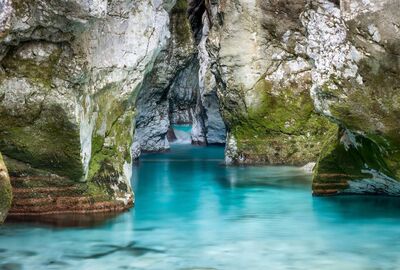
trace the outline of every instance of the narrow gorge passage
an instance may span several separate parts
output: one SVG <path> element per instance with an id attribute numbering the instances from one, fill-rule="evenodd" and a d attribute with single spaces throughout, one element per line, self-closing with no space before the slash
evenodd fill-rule
<path id="1" fill-rule="evenodd" d="M 145 152 L 153 152 L 169 150 L 171 142 L 175 140 L 173 125 L 183 124 L 192 126 L 191 133 L 191 142 L 198 145 L 225 144 L 226 138 L 226 127 L 221 114 L 222 110 L 216 89 L 205 88 L 201 70 L 205 65 L 199 50 L 200 42 L 203 32 L 203 24 L 205 13 L 204 1 L 195 1 L 179 0 L 171 12 L 170 30 L 171 36 L 165 47 L 158 55 L 151 70 L 147 73 L 138 94 L 136 103 L 137 113 L 135 119 L 136 123 L 134 139 L 135 147 Z"/>
<path id="2" fill-rule="evenodd" d="M 310 196 L 311 177 L 298 168 L 288 167 L 226 167 L 222 165 L 224 160 L 224 148 L 216 146 L 207 147 L 176 144 L 172 144 L 169 152 L 143 154 L 132 178 L 132 185 L 136 195 L 136 207 L 130 211 L 101 223 L 94 223 L 95 227 L 55 228 L 34 224 L 5 224 L 0 230 L 0 264 L 17 269 L 50 269 L 54 268 L 71 269 L 152 269 L 156 270 L 179 269 L 249 269 L 281 269 L 289 266 L 294 269 L 323 269 L 335 264 L 335 269 L 387 269 L 399 263 L 398 253 L 400 242 L 394 240 L 399 234 L 400 201 L 396 198 L 380 197 L 338 197 L 322 198 Z"/>
<path id="3" fill-rule="evenodd" d="M 0 270 L 60 269 L 65 270 L 220 270 L 399 269 L 400 262 L 400 0 L 15 0 L 0 0 Z"/>

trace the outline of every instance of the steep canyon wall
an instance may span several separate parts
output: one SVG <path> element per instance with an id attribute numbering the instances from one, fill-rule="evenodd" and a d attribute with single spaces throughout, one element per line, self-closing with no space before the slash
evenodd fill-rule
<path id="1" fill-rule="evenodd" d="M 132 164 L 142 151 L 164 151 L 169 149 L 172 124 L 192 124 L 192 144 L 226 144 L 226 164 L 250 164 L 302 165 L 315 162 L 313 190 L 318 196 L 345 193 L 400 194 L 399 151 L 400 9 L 398 0 L 367 1 L 363 0 L 155 0 L 150 1 L 112 0 L 0 0 L 0 148 L 6 167 L 0 162 L 0 221 L 13 201 L 9 215 L 31 215 L 55 213 L 122 210 L 132 206 L 134 200 L 130 184 Z"/>

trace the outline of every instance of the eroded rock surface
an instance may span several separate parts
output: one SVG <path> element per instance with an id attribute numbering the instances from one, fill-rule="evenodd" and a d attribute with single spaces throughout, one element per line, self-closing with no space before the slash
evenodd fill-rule
<path id="1" fill-rule="evenodd" d="M 179 98 L 176 103 L 170 102 L 174 92 L 172 88 L 178 83 L 178 75 L 186 68 L 190 68 L 190 62 L 193 58 L 195 54 L 195 45 L 187 13 L 188 6 L 186 0 L 178 0 L 171 12 L 171 23 L 170 27 L 171 37 L 156 59 L 152 70 L 147 74 L 139 91 L 137 102 L 138 114 L 137 112 L 136 123 L 135 139 L 140 145 L 142 150 L 147 151 L 163 151 L 169 149 L 169 142 L 167 136 L 168 129 L 170 128 L 170 112 L 171 106 L 179 103 Z M 195 89 L 188 89 L 190 93 L 195 93 Z"/>
<path id="2" fill-rule="evenodd" d="M 0 146 L 10 173 L 14 196 L 13 206 L 10 215 L 19 215 L 67 212 L 108 211 L 126 209 L 132 205 L 133 197 L 130 185 L 133 158 L 137 158 L 139 152 L 133 142 L 135 109 L 134 105 L 138 90 L 161 50 L 165 47 L 170 36 L 170 12 L 176 1 L 130 1 L 120 0 L 110 1 L 40 0 L 30 1 L 1 1 L 0 22 L 0 58 L 1 62 L 0 79 L 0 119 L 2 126 L 0 133 Z"/>
<path id="3" fill-rule="evenodd" d="M 172 124 L 191 124 L 193 144 L 226 144 L 226 164 L 281 164 L 304 165 L 316 161 L 313 189 L 315 194 L 366 193 L 400 195 L 399 85 L 400 25 L 398 1 L 332 0 L 239 0 L 235 1 L 169 0 L 81 0 L 0 0 L 0 148 L 11 179 L 14 198 L 10 214 L 15 215 L 73 212 L 123 210 L 134 204 L 130 182 L 133 161 L 144 151 L 163 151 L 169 149 Z"/>
<path id="4" fill-rule="evenodd" d="M 326 136 L 326 132 L 335 127 L 327 119 L 317 114 L 309 90 L 312 84 L 312 66 L 306 55 L 307 42 L 306 33 L 299 17 L 307 5 L 307 1 L 257 1 L 240 1 L 240 5 L 233 1 L 213 1 L 208 8 L 208 14 L 204 17 L 205 27 L 209 31 L 203 31 L 203 38 L 200 49 L 202 64 L 201 70 L 203 87 L 218 94 L 221 100 L 223 116 L 229 131 L 226 153 L 226 163 L 241 164 L 252 164 L 256 163 L 305 165 L 309 162 L 316 161 Z"/>
<path id="5" fill-rule="evenodd" d="M 302 165 L 319 160 L 315 170 L 314 194 L 366 193 L 398 195 L 399 165 L 398 155 L 399 121 L 398 109 L 399 43 L 398 1 L 388 0 L 376 2 L 357 0 L 330 1 L 326 0 L 302 1 L 286 1 L 282 0 L 262 1 L 243 1 L 216 1 L 206 2 L 206 13 L 203 17 L 202 43 L 199 48 L 200 60 L 200 88 L 214 89 L 219 96 L 224 119 L 228 129 L 226 152 L 226 162 L 230 164 L 257 163 Z"/>
<path id="6" fill-rule="evenodd" d="M 303 22 L 309 33 L 308 55 L 314 60 L 312 95 L 317 109 L 340 124 L 341 128 L 339 132 L 332 135 L 331 143 L 325 147 L 318 163 L 314 181 L 314 190 L 315 194 L 363 193 L 399 195 L 400 179 L 399 140 L 400 136 L 399 119 L 399 75 L 400 35 L 399 2 L 391 0 L 369 2 L 358 0 L 344 0 L 340 2 L 340 7 L 328 1 L 319 1 L 303 15 Z"/>

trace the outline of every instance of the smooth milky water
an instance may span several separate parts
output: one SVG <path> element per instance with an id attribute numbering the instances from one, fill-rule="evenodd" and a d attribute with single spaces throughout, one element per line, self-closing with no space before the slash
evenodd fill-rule
<path id="1" fill-rule="evenodd" d="M 287 167 L 223 167 L 223 147 L 196 147 L 188 145 L 174 145 L 171 152 L 160 154 L 145 154 L 134 173 L 133 182 L 136 193 L 136 207 L 130 211 L 90 227 L 65 228 L 45 226 L 38 224 L 7 224 L 0 228 L 0 269 L 227 269 L 400 269 L 400 200 L 396 198 L 347 196 L 343 197 L 315 198 L 311 196 L 311 177 L 303 174 L 299 169 Z M 83 224 L 78 217 L 67 217 L 70 224 Z"/>
<path id="2" fill-rule="evenodd" d="M 191 134 L 192 126 L 190 125 L 173 125 L 172 127 L 175 135 L 176 137 L 176 141 L 172 143 L 174 144 L 190 144 L 191 142 Z"/>

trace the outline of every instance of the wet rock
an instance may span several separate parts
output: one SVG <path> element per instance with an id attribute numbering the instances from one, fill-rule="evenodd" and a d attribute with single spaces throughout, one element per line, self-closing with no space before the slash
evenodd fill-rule
<path id="1" fill-rule="evenodd" d="M 399 4 L 391 0 L 367 3 L 357 0 L 341 1 L 341 8 L 328 1 L 319 1 L 305 13 L 302 19 L 308 33 L 308 54 L 315 64 L 313 71 L 311 93 L 317 109 L 344 127 L 337 133 L 332 135 L 331 145 L 326 145 L 319 160 L 314 180 L 314 193 L 319 195 L 345 193 L 363 193 L 400 195 L 398 187 L 400 178 L 399 163 L 399 97 L 398 88 L 400 71 L 397 57 L 392 55 L 400 55 L 399 35 L 393 35 L 398 31 L 399 19 L 396 8 Z"/>
<path id="2" fill-rule="evenodd" d="M 335 126 L 316 113 L 309 91 L 311 84 L 311 72 L 312 66 L 304 55 L 307 42 L 300 17 L 306 5 L 306 1 L 243 1 L 240 6 L 232 2 L 228 3 L 213 2 L 209 4 L 208 12 L 204 18 L 203 40 L 200 44 L 200 58 L 203 65 L 200 70 L 200 86 L 219 96 L 223 118 L 227 126 L 229 133 L 226 155 L 227 162 L 237 164 L 283 164 L 304 165 L 309 162 L 315 162 L 322 147 L 326 132 Z M 223 130 L 219 127 L 215 130 Z M 211 107 L 220 108 L 214 105 Z"/>
<path id="3" fill-rule="evenodd" d="M 135 141 L 139 143 L 143 151 L 163 151 L 169 149 L 169 142 L 167 138 L 167 133 L 170 126 L 170 114 L 176 118 L 182 117 L 185 110 L 189 117 L 185 120 L 190 120 L 190 103 L 194 94 L 196 85 L 196 81 L 182 76 L 195 72 L 196 66 L 189 65 L 193 58 L 195 53 L 195 45 L 189 21 L 187 15 L 187 2 L 184 0 L 179 0 L 171 12 L 171 26 L 170 24 L 171 37 L 156 59 L 152 70 L 147 74 L 139 91 L 137 102 L 137 110 L 135 136 Z"/>
<path id="4" fill-rule="evenodd" d="M 7 215 L 9 208 L 11 207 L 12 195 L 10 180 L 7 169 L 5 166 L 1 153 L 0 154 L 0 224 L 3 223 L 3 222 Z"/>

